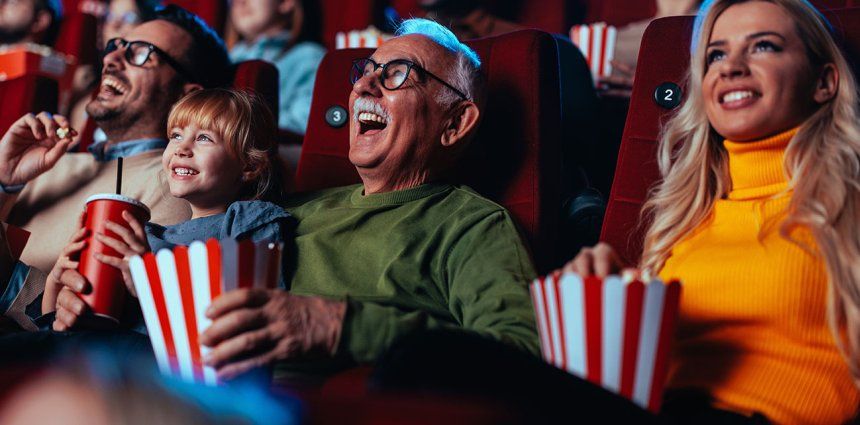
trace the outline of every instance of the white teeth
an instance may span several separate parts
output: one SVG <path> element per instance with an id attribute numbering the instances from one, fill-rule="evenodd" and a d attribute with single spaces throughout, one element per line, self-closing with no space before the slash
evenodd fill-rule
<path id="1" fill-rule="evenodd" d="M 115 90 L 120 94 L 124 94 L 126 91 L 126 87 L 116 79 L 107 75 L 102 81 L 102 84 Z"/>
<path id="2" fill-rule="evenodd" d="M 373 113 L 367 112 L 363 112 L 358 115 L 358 120 L 365 122 L 372 121 L 380 123 L 385 124 L 386 122 L 385 118 L 379 115 Z"/>
<path id="3" fill-rule="evenodd" d="M 378 103 L 367 98 L 360 97 L 355 100 L 353 106 L 353 120 L 366 122 L 371 121 L 386 124 L 391 122 L 391 117 L 387 110 Z"/>
<path id="4" fill-rule="evenodd" d="M 722 101 L 724 103 L 729 102 L 733 102 L 748 98 L 754 97 L 754 93 L 751 91 L 745 90 L 743 91 L 733 91 L 728 93 L 723 96 Z"/>
<path id="5" fill-rule="evenodd" d="M 173 169 L 173 170 L 175 174 L 182 176 L 195 175 L 199 173 L 195 170 L 186 168 L 179 167 L 177 167 Z"/>

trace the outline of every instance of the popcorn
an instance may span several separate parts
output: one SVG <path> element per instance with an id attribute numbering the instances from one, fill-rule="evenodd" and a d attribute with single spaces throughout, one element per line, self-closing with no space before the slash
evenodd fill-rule
<path id="1" fill-rule="evenodd" d="M 68 137 L 71 133 L 71 129 L 67 128 L 68 127 L 64 127 L 56 130 L 56 134 L 58 138 L 63 139 Z"/>

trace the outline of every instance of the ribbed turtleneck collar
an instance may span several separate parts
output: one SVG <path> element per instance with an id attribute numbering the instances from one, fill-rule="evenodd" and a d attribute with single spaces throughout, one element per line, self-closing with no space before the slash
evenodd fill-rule
<path id="1" fill-rule="evenodd" d="M 785 176 L 783 161 L 786 148 L 792 138 L 797 133 L 798 127 L 762 140 L 747 142 L 735 142 L 725 139 L 724 146 L 728 153 L 729 161 L 729 168 L 732 181 L 732 189 L 727 198 L 734 200 L 755 199 L 774 195 L 784 190 L 788 182 Z"/>

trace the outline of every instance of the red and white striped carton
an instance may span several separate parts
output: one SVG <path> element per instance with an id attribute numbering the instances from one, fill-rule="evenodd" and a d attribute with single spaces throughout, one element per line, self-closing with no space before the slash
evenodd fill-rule
<path id="1" fill-rule="evenodd" d="M 335 47 L 337 50 L 349 48 L 374 48 L 378 47 L 386 40 L 390 39 L 392 35 L 383 33 L 371 25 L 370 27 L 362 30 L 354 30 L 346 32 L 338 32 L 335 36 Z"/>
<path id="2" fill-rule="evenodd" d="M 130 270 L 159 369 L 165 374 L 178 376 L 187 381 L 215 385 L 217 381 L 214 369 L 204 365 L 202 360 L 209 350 L 199 343 L 199 337 L 212 322 L 204 315 L 211 302 L 221 294 L 239 288 L 275 288 L 280 274 L 282 245 L 270 243 L 237 242 L 231 239 L 219 240 L 211 239 L 206 242 L 196 241 L 187 247 L 182 246 L 134 257 L 129 262 Z"/>
<path id="3" fill-rule="evenodd" d="M 577 46 L 583 54 L 590 68 L 594 80 L 596 85 L 599 78 L 611 76 L 612 72 L 612 67 L 611 62 L 614 58 L 615 48 L 617 36 L 617 28 L 602 22 L 588 25 L 576 25 L 571 28 L 570 33 L 571 41 Z"/>
<path id="4" fill-rule="evenodd" d="M 536 279 L 529 287 L 535 310 L 543 358 L 547 362 L 629 399 L 638 405 L 655 413 L 659 411 L 668 369 L 669 352 L 677 319 L 681 285 L 676 280 L 667 284 L 657 279 L 646 283 L 636 280 L 626 280 L 619 276 L 610 276 L 604 280 L 594 277 L 583 278 L 573 273 L 557 273 Z"/>

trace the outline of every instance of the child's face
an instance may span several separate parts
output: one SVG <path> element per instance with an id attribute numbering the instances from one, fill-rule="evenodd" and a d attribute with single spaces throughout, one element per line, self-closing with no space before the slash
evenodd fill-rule
<path id="1" fill-rule="evenodd" d="M 242 186 L 242 169 L 239 161 L 229 153 L 224 140 L 216 132 L 200 128 L 193 124 L 181 128 L 171 128 L 168 132 L 169 142 L 163 154 L 162 161 L 163 167 L 168 176 L 168 182 L 171 194 L 176 197 L 186 199 L 195 207 L 202 209 L 219 209 L 224 208 L 237 199 Z"/>
<path id="2" fill-rule="evenodd" d="M 294 6 L 294 0 L 233 0 L 230 12 L 233 25 L 237 32 L 244 38 L 251 40 L 264 33 L 270 32 L 274 29 L 282 30 L 287 28 L 276 28 L 283 25 L 283 16 L 287 14 Z"/>

